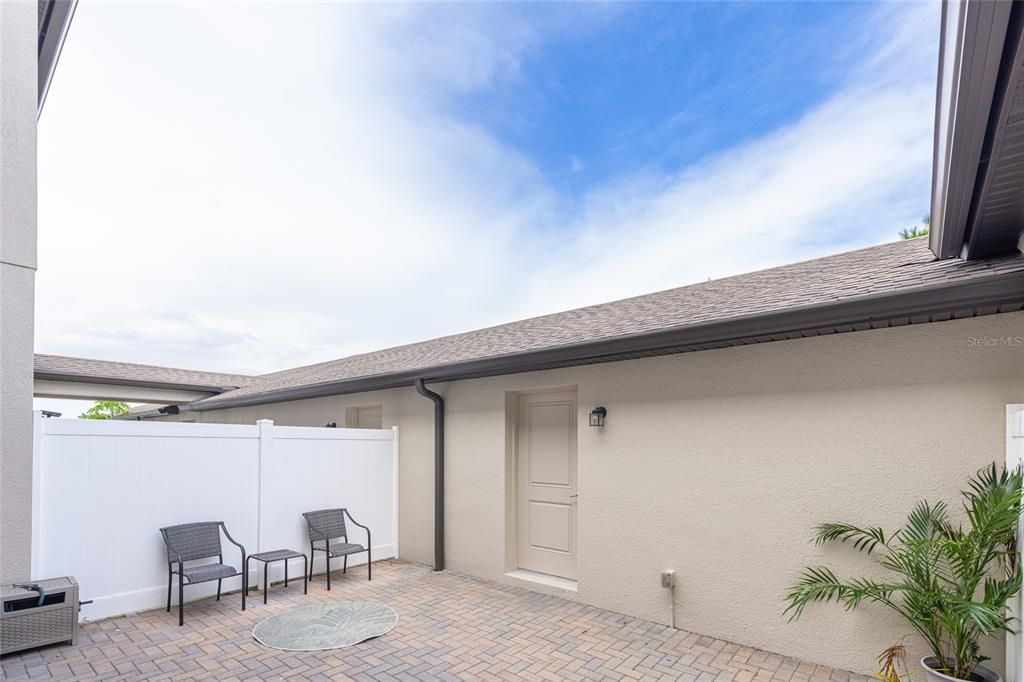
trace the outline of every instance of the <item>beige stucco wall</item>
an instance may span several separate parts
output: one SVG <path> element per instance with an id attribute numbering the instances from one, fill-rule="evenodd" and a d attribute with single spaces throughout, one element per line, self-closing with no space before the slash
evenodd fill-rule
<path id="1" fill-rule="evenodd" d="M 32 398 L 34 282 L 36 263 L 36 218 L 37 4 L 33 2 L 0 2 L 0 176 L 0 583 L 30 578 L 32 482 Z"/>
<path id="2" fill-rule="evenodd" d="M 505 582 L 506 494 L 506 400 L 507 392 L 574 384 L 579 390 L 579 579 L 577 599 L 623 613 L 665 622 L 668 600 L 657 579 L 662 568 L 678 571 L 677 624 L 681 628 L 857 671 L 870 672 L 876 653 L 911 633 L 908 628 L 874 606 L 847 615 L 836 605 L 813 606 L 799 623 L 788 624 L 782 615 L 784 590 L 806 564 L 828 563 L 843 575 L 871 568 L 847 547 L 816 548 L 808 542 L 814 524 L 834 519 L 896 528 L 917 498 L 954 500 L 965 479 L 980 466 L 1004 459 L 1005 404 L 1024 401 L 1024 346 L 983 340 L 1024 336 L 1024 312 L 996 316 L 467 381 L 434 387 L 447 398 L 447 556 L 450 569 Z M 432 473 L 431 404 L 408 388 L 390 391 L 199 414 L 199 420 L 245 422 L 267 417 L 279 423 L 317 425 L 343 418 L 345 406 L 383 403 L 385 424 L 401 428 L 400 542 L 404 558 L 429 563 L 432 558 Z M 599 403 L 608 407 L 607 426 L 602 430 L 586 427 L 586 412 Z M 994 640 L 988 650 L 1001 669 L 1002 643 Z"/>

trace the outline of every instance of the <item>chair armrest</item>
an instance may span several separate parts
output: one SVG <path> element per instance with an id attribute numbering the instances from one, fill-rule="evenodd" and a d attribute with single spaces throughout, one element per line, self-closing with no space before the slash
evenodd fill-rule
<path id="1" fill-rule="evenodd" d="M 221 521 L 220 526 L 229 542 L 230 542 L 239 548 L 241 552 L 242 556 L 243 562 L 245 561 L 246 553 L 244 546 L 235 540 L 230 534 L 227 529 L 225 524 Z"/>
<path id="2" fill-rule="evenodd" d="M 351 516 L 347 509 L 343 509 L 343 512 L 352 524 L 361 528 L 365 530 L 367 534 L 367 547 L 370 547 L 371 543 L 370 538 L 370 529 L 366 526 L 359 523 Z"/>

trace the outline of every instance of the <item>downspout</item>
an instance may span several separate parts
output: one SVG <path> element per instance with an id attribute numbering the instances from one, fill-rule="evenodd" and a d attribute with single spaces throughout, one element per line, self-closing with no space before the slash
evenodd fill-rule
<path id="1" fill-rule="evenodd" d="M 445 521 L 444 506 L 444 400 L 442 396 L 426 388 L 423 379 L 415 379 L 415 388 L 419 394 L 433 401 L 434 405 L 434 462 L 435 466 L 434 477 L 435 488 L 434 521 L 434 544 L 435 550 L 434 571 L 442 571 L 445 567 L 444 534 Z"/>

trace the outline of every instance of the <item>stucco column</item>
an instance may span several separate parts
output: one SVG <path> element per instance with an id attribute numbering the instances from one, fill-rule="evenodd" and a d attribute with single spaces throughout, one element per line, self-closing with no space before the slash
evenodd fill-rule
<path id="1" fill-rule="evenodd" d="M 32 428 L 34 281 L 36 265 L 36 132 L 37 110 L 37 3 L 30 1 L 0 2 L 0 583 L 29 577 L 31 556 Z"/>

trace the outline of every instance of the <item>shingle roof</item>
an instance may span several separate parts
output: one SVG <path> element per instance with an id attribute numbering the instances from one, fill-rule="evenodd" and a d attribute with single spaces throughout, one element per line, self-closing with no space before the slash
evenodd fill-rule
<path id="1" fill-rule="evenodd" d="M 44 379 L 81 382 L 187 388 L 217 392 L 245 386 L 254 381 L 251 376 L 184 369 L 54 355 L 36 354 L 34 361 L 34 374 L 37 379 Z"/>
<path id="2" fill-rule="evenodd" d="M 927 240 L 922 238 L 875 246 L 831 256 L 543 316 L 259 376 L 248 386 L 197 402 L 197 409 L 211 409 L 223 402 L 259 397 L 302 387 L 336 383 L 381 375 L 412 372 L 470 361 L 702 325 L 727 320 L 765 316 L 782 311 L 856 300 L 1021 274 L 1011 285 L 1024 301 L 1024 255 L 976 261 L 936 260 L 929 250 Z"/>

